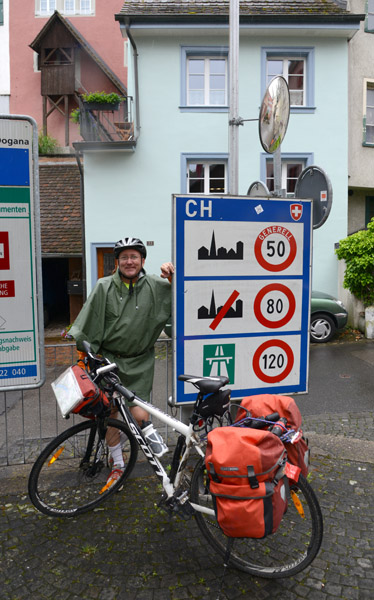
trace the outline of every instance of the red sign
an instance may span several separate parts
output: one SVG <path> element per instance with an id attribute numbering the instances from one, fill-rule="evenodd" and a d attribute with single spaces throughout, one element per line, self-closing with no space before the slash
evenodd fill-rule
<path id="1" fill-rule="evenodd" d="M 9 259 L 9 236 L 8 232 L 0 232 L 0 270 L 9 270 L 10 266 Z"/>
<path id="2" fill-rule="evenodd" d="M 300 204 L 291 204 L 290 209 L 291 217 L 296 221 L 300 220 L 301 217 L 303 212 L 303 206 Z"/>
<path id="3" fill-rule="evenodd" d="M 0 281 L 0 298 L 3 297 L 15 297 L 15 284 L 14 280 L 10 280 L 8 281 Z"/>
<path id="4" fill-rule="evenodd" d="M 257 295 L 254 302 L 254 312 L 257 319 L 261 324 L 272 329 L 283 327 L 284 325 L 288 323 L 295 313 L 296 303 L 294 295 L 288 287 L 280 283 L 274 283 L 263 287 Z M 265 317 L 261 310 L 261 303 L 266 294 L 271 292 L 278 292 L 285 295 L 287 297 L 289 306 L 286 314 L 277 320 L 272 320 Z"/>
<path id="5" fill-rule="evenodd" d="M 275 225 L 266 228 L 259 234 L 255 242 L 254 250 L 257 261 L 264 269 L 274 272 L 279 272 L 288 268 L 294 260 L 297 252 L 297 246 L 296 241 L 292 233 L 285 227 Z M 284 239 L 288 245 L 288 252 L 286 249 Z M 280 237 L 282 241 L 277 241 L 276 236 Z M 285 260 L 279 263 L 277 261 L 280 258 Z M 262 254 L 264 250 L 266 257 Z"/>
<path id="6" fill-rule="evenodd" d="M 280 339 L 273 339 L 261 344 L 257 349 L 254 354 L 252 363 L 254 372 L 259 379 L 267 383 L 278 383 L 286 378 L 290 373 L 293 367 L 294 361 L 294 357 L 292 349 L 287 343 Z M 282 370 L 276 375 L 267 374 L 276 367 L 280 367 Z M 282 354 L 276 354 L 274 350 L 271 353 L 270 348 L 276 348 L 284 352 L 286 358 L 284 359 Z M 279 363 L 278 357 L 282 357 Z M 263 364 L 260 362 L 262 357 Z"/>

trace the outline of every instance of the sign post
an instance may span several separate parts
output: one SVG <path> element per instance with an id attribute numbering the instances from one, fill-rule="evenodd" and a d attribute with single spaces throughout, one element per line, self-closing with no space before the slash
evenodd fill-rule
<path id="1" fill-rule="evenodd" d="M 173 196 L 174 247 L 174 262 L 176 269 L 174 280 L 174 314 L 173 331 L 175 336 L 174 357 L 174 390 L 177 403 L 193 402 L 195 396 L 190 387 L 176 379 L 177 375 L 183 373 L 199 376 L 225 375 L 229 377 L 232 397 L 238 399 L 250 394 L 269 393 L 299 393 L 307 391 L 309 340 L 312 222 L 312 204 L 310 200 L 255 198 L 228 196 Z"/>
<path id="2" fill-rule="evenodd" d="M 43 332 L 42 307 L 41 261 L 40 227 L 39 216 L 38 155 L 38 140 L 36 123 L 31 117 L 14 115 L 0 115 L 0 387 L 3 391 L 39 387 L 44 383 L 44 346 L 41 340 Z"/>

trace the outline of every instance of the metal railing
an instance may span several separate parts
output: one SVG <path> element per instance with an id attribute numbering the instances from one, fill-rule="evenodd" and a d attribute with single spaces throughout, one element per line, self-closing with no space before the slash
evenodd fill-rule
<path id="1" fill-rule="evenodd" d="M 95 108 L 91 108 L 81 100 L 79 98 L 79 103 L 80 115 L 79 119 L 81 136 L 87 142 L 119 142 L 132 141 L 134 137 L 133 106 L 133 98 L 129 96 L 124 100 L 119 103 L 117 107 L 109 108 L 105 110 L 99 107 Z"/>
<path id="2" fill-rule="evenodd" d="M 50 384 L 69 366 L 77 361 L 76 347 L 74 343 L 66 343 L 45 346 L 46 380 L 41 388 L 4 392 L 0 393 L 0 467 L 7 466 L 32 463 L 48 442 L 81 418 L 75 415 L 67 420 L 62 418 Z M 163 338 L 158 340 L 155 347 L 156 357 L 154 382 L 151 402 L 166 412 L 172 411 L 166 402 L 172 393 L 171 339 Z M 169 445 L 174 444 L 174 432 L 156 420 L 155 425 Z"/>

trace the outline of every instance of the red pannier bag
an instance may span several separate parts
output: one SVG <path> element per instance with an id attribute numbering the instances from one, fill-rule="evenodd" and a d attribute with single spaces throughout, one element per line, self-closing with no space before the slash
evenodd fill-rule
<path id="1" fill-rule="evenodd" d="M 67 369 L 51 384 L 63 416 L 66 417 L 71 413 L 78 414 L 85 417 L 91 418 L 100 414 L 110 407 L 110 403 L 103 391 L 98 388 L 98 387 L 90 377 L 86 370 L 77 365 L 73 365 Z"/>
<path id="2" fill-rule="evenodd" d="M 294 399 L 288 396 L 265 394 L 244 397 L 239 407 L 236 417 L 235 422 L 239 421 L 247 415 L 246 409 L 250 412 L 252 417 L 263 417 L 274 412 L 278 412 L 280 416 L 287 418 L 287 429 L 295 429 L 295 434 L 293 442 L 286 442 L 285 445 L 287 452 L 289 462 L 300 469 L 303 476 L 306 477 L 308 473 L 310 458 L 310 453 L 307 441 L 303 434 L 301 427 L 302 423 L 302 417 L 299 409 Z M 241 410 L 242 407 L 246 410 Z"/>
<path id="3" fill-rule="evenodd" d="M 263 538 L 276 531 L 287 508 L 287 501 L 284 474 L 286 459 L 286 451 L 281 440 L 268 431 L 234 427 L 219 427 L 209 432 L 208 437 L 205 464 L 208 472 L 210 492 L 213 498 L 218 523 L 225 535 L 231 537 Z"/>

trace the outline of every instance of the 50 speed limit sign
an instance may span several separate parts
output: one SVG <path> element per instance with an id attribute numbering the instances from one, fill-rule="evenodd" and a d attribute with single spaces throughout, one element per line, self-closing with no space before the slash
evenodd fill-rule
<path id="1" fill-rule="evenodd" d="M 173 320 L 175 336 L 174 354 L 175 392 L 178 402 L 194 401 L 194 394 L 186 385 L 176 379 L 178 373 L 187 372 L 211 376 L 228 376 L 233 399 L 257 393 L 298 393 L 307 392 L 312 231 L 311 214 L 311 200 L 298 200 L 238 197 L 188 196 L 174 196 L 173 200 L 174 246 L 173 260 L 176 265 L 176 274 L 173 281 L 174 295 L 174 311 Z"/>

